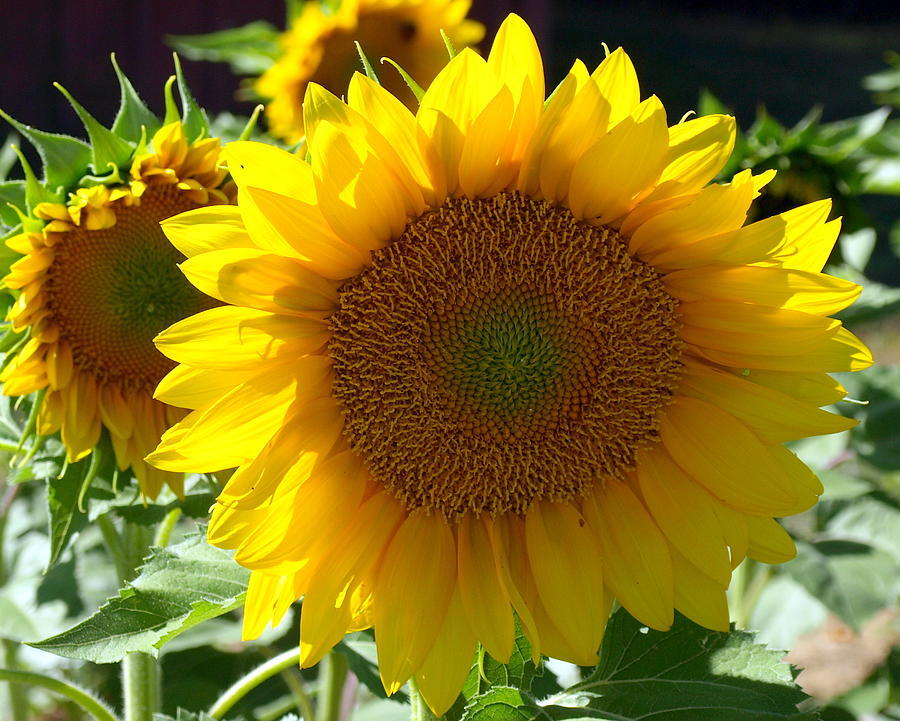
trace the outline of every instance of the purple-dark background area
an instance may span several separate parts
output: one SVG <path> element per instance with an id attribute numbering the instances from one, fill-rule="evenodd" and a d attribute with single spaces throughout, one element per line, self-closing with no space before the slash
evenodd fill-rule
<path id="1" fill-rule="evenodd" d="M 549 87 L 558 82 L 574 58 L 582 57 L 591 67 L 602 58 L 601 40 L 612 47 L 623 45 L 635 61 L 643 88 L 662 97 L 672 123 L 695 106 L 699 87 L 709 88 L 735 111 L 742 126 L 747 128 L 758 105 L 763 104 L 784 123 L 794 123 L 813 105 L 822 103 L 826 120 L 858 115 L 874 108 L 859 79 L 884 67 L 884 53 L 897 47 L 900 36 L 900 5 L 888 2 L 833 0 L 805 3 L 777 1 L 728 5 L 710 0 L 639 0 L 623 3 L 582 0 L 475 0 L 472 15 L 487 24 L 489 39 L 506 13 L 516 11 L 532 24 L 544 52 Z M 41 129 L 83 135 L 78 119 L 51 83 L 57 80 L 102 122 L 110 125 L 118 104 L 118 87 L 108 58 L 112 51 L 152 110 L 162 114 L 162 85 L 172 70 L 171 51 L 163 41 L 166 34 L 194 34 L 235 27 L 260 18 L 283 28 L 284 0 L 1 0 L 0 9 L 0 107 L 18 119 Z M 187 80 L 201 104 L 213 113 L 224 109 L 247 114 L 251 106 L 233 98 L 238 82 L 225 65 L 184 61 Z"/>

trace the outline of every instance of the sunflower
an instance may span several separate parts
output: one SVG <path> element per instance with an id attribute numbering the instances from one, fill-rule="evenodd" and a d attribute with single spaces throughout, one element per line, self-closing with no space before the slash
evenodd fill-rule
<path id="1" fill-rule="evenodd" d="M 7 239 L 7 246 L 23 257 L 14 262 L 1 284 L 19 294 L 8 315 L 13 331 L 28 331 L 27 339 L 0 375 L 5 395 L 19 396 L 43 391 L 35 429 L 42 437 L 60 431 L 69 463 L 89 455 L 100 443 L 102 426 L 107 429 L 119 470 L 131 468 L 145 497 L 155 498 L 165 483 L 181 496 L 184 476 L 149 467 L 142 458 L 156 446 L 163 431 L 184 416 L 183 411 L 153 399 L 153 389 L 174 364 L 155 349 L 151 340 L 158 332 L 178 320 L 219 304 L 186 283 L 176 264 L 185 257 L 167 242 L 158 221 L 184 211 L 229 201 L 222 187 L 227 173 L 219 164 L 221 146 L 217 138 L 188 141 L 184 124 L 177 119 L 157 129 L 148 148 L 132 152 L 128 180 L 122 181 L 117 168 L 107 183 L 81 181 L 64 202 L 35 202 L 26 221 L 28 229 Z"/>
<path id="2" fill-rule="evenodd" d="M 483 38 L 483 25 L 465 18 L 472 0 L 342 0 L 333 11 L 318 2 L 305 2 L 287 31 L 280 36 L 281 56 L 256 82 L 254 90 L 267 100 L 266 114 L 272 134 L 292 142 L 298 142 L 304 135 L 302 101 L 306 84 L 312 81 L 338 93 L 345 89 L 354 71 L 361 66 L 354 40 L 358 41 L 367 54 L 374 58 L 389 56 L 407 70 L 420 83 L 429 83 L 446 63 L 446 49 L 438 31 L 443 29 L 454 44 L 461 47 L 475 44 Z M 415 99 L 399 74 L 385 73 L 382 81 L 393 94 L 411 106 Z"/>
<path id="3" fill-rule="evenodd" d="M 313 83 L 303 104 L 311 162 L 262 144 L 232 143 L 224 152 L 239 189 L 238 206 L 191 212 L 163 223 L 170 240 L 190 258 L 181 267 L 195 286 L 226 304 L 175 324 L 156 339 L 159 349 L 181 364 L 162 381 L 156 397 L 195 410 L 165 434 L 150 462 L 171 471 L 236 469 L 214 508 L 208 538 L 251 570 L 244 635 L 253 637 L 301 596 L 300 663 L 313 665 L 349 630 L 374 627 L 384 689 L 392 694 L 412 676 L 436 715 L 451 706 L 470 667 L 477 641 L 500 662 L 510 658 L 516 617 L 536 653 L 593 665 L 613 598 L 650 628 L 668 629 L 676 609 L 707 628 L 728 630 L 727 588 L 733 568 L 747 556 L 771 564 L 791 559 L 795 546 L 775 519 L 814 506 L 823 487 L 782 442 L 847 429 L 854 421 L 819 409 L 845 395 L 827 372 L 863 369 L 872 362 L 866 347 L 827 315 L 851 304 L 860 288 L 819 272 L 839 231 L 825 200 L 744 226 L 750 203 L 773 174 L 740 173 L 728 184 L 707 185 L 731 153 L 734 119 L 716 114 L 669 126 L 657 97 L 641 100 L 633 65 L 619 48 L 590 73 L 579 60 L 545 104 L 541 56 L 528 26 L 514 14 L 503 23 L 487 61 L 467 49 L 452 59 L 428 89 L 415 116 L 381 86 L 357 73 L 345 103 Z"/>

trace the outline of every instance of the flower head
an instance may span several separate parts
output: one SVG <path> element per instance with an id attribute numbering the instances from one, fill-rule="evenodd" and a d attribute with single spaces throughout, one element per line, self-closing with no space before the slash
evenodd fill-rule
<path id="1" fill-rule="evenodd" d="M 302 595 L 301 663 L 314 664 L 349 630 L 374 626 L 384 688 L 391 694 L 413 675 L 435 713 L 446 711 L 460 690 L 478 641 L 499 661 L 509 660 L 514 638 L 514 611 L 535 652 L 593 665 L 613 598 L 649 627 L 667 629 L 676 609 L 708 628 L 728 629 L 726 591 L 732 570 L 745 556 L 778 563 L 794 555 L 793 543 L 774 519 L 814 506 L 822 488 L 815 476 L 781 444 L 792 439 L 846 429 L 854 422 L 819 409 L 845 395 L 828 371 L 859 370 L 872 362 L 866 347 L 828 315 L 852 303 L 860 288 L 819 272 L 839 231 L 825 200 L 745 226 L 748 208 L 772 174 L 739 173 L 730 184 L 708 184 L 727 159 L 734 141 L 734 119 L 717 114 L 672 125 L 655 95 L 641 101 L 635 70 L 623 50 L 612 52 L 592 73 L 579 60 L 545 104 L 541 57 L 527 24 L 511 15 L 501 28 L 487 60 L 465 50 L 450 61 L 427 90 L 415 115 L 383 88 L 357 73 L 344 102 L 312 83 L 303 109 L 311 162 L 264 145 L 238 142 L 225 148 L 228 165 L 239 187 L 238 207 L 184 214 L 163 224 L 172 242 L 190 257 L 181 267 L 194 285 L 226 304 L 178 323 L 158 337 L 158 348 L 181 364 L 159 385 L 158 398 L 195 410 L 166 434 L 150 461 L 171 471 L 237 468 L 218 500 L 208 532 L 212 544 L 237 549 L 236 559 L 252 570 L 244 632 L 252 638 Z"/>
<path id="2" fill-rule="evenodd" d="M 108 159 L 112 170 L 105 179 L 89 175 L 87 167 L 67 169 L 78 181 L 55 189 L 31 179 L 32 188 L 40 188 L 39 198 L 31 197 L 21 230 L 6 241 L 7 246 L 20 255 L 1 282 L 18 295 L 8 315 L 13 331 L 26 333 L 27 340 L 0 374 L 5 395 L 24 395 L 44 390 L 35 428 L 40 436 L 60 431 L 69 462 L 75 462 L 93 452 L 106 428 L 119 470 L 132 469 L 145 496 L 155 498 L 164 482 L 181 494 L 184 474 L 165 472 L 144 463 L 143 457 L 156 446 L 163 430 L 183 417 L 184 411 L 152 399 L 153 389 L 174 364 L 153 347 L 153 336 L 173 322 L 218 304 L 186 283 L 176 264 L 185 257 L 167 242 L 158 221 L 190 209 L 229 202 L 224 186 L 226 171 L 219 165 L 220 144 L 217 138 L 188 139 L 185 123 L 178 118 L 163 125 L 149 114 L 143 119 L 158 126 L 148 144 L 143 134 L 129 143 L 128 134 L 119 135 L 86 116 L 95 146 L 91 150 L 95 171 L 103 169 L 102 148 L 119 148 L 118 157 Z M 96 134 L 107 133 L 101 146 Z M 131 113 L 140 109 L 132 99 Z"/>
<path id="3" fill-rule="evenodd" d="M 291 142 L 298 142 L 304 136 L 302 100 L 307 83 L 315 82 L 335 92 L 345 89 L 353 73 L 360 66 L 355 40 L 372 59 L 387 56 L 401 65 L 421 84 L 430 83 L 446 62 L 446 49 L 438 31 L 443 30 L 455 45 L 463 47 L 479 43 L 485 31 L 482 25 L 466 18 L 471 0 L 342 0 L 333 11 L 317 2 L 305 3 L 279 41 L 282 51 L 281 56 L 256 82 L 254 91 L 267 100 L 266 115 L 272 133 Z M 415 101 L 412 93 L 397 73 L 384 73 L 382 80 L 390 91 L 409 106 Z"/>

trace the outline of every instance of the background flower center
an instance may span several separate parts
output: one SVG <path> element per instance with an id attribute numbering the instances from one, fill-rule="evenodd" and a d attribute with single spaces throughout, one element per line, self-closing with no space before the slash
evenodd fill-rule
<path id="1" fill-rule="evenodd" d="M 152 391 L 157 383 L 175 364 L 157 351 L 152 343 L 153 338 L 172 323 L 218 304 L 191 286 L 176 266 L 185 257 L 168 242 L 159 226 L 159 220 L 198 206 L 173 187 L 149 187 L 141 198 L 140 205 L 116 208 L 117 224 L 107 229 L 91 230 L 79 227 L 67 232 L 55 247 L 55 258 L 49 269 L 46 285 L 47 305 L 60 329 L 60 338 L 71 344 L 74 364 L 99 379 L 117 381 L 125 387 Z"/>

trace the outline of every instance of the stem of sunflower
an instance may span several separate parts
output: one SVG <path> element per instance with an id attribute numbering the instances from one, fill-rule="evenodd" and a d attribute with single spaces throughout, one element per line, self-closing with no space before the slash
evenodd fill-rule
<path id="1" fill-rule="evenodd" d="M 39 673 L 4 669 L 0 669 L 0 681 L 7 681 L 12 684 L 23 683 L 41 687 L 59 694 L 69 699 L 77 704 L 99 721 L 119 721 L 115 715 L 101 702 L 83 690 L 67 682 Z"/>
<path id="2" fill-rule="evenodd" d="M 348 676 L 349 664 L 346 656 L 338 651 L 332 650 L 322 662 L 320 682 L 320 689 L 318 697 L 317 721 L 342 721 L 341 714 L 344 687 Z"/>
<path id="3" fill-rule="evenodd" d="M 125 721 L 153 721 L 153 716 L 160 706 L 160 677 L 158 660 L 145 653 L 130 653 L 122 660 L 122 677 L 124 713 Z M 153 539 L 153 531 L 150 527 L 126 522 L 123 525 L 120 549 L 122 558 L 119 582 L 124 583 L 133 579 Z"/>
<path id="4" fill-rule="evenodd" d="M 220 719 L 241 699 L 266 680 L 295 664 L 299 663 L 300 654 L 298 646 L 271 659 L 241 678 L 229 687 L 209 709 L 208 715 L 214 719 Z M 304 721 L 313 721 L 311 718 Z"/>
<path id="5" fill-rule="evenodd" d="M 411 721 L 435 721 L 437 718 L 425 701 L 413 677 L 409 680 L 411 711 Z"/>

